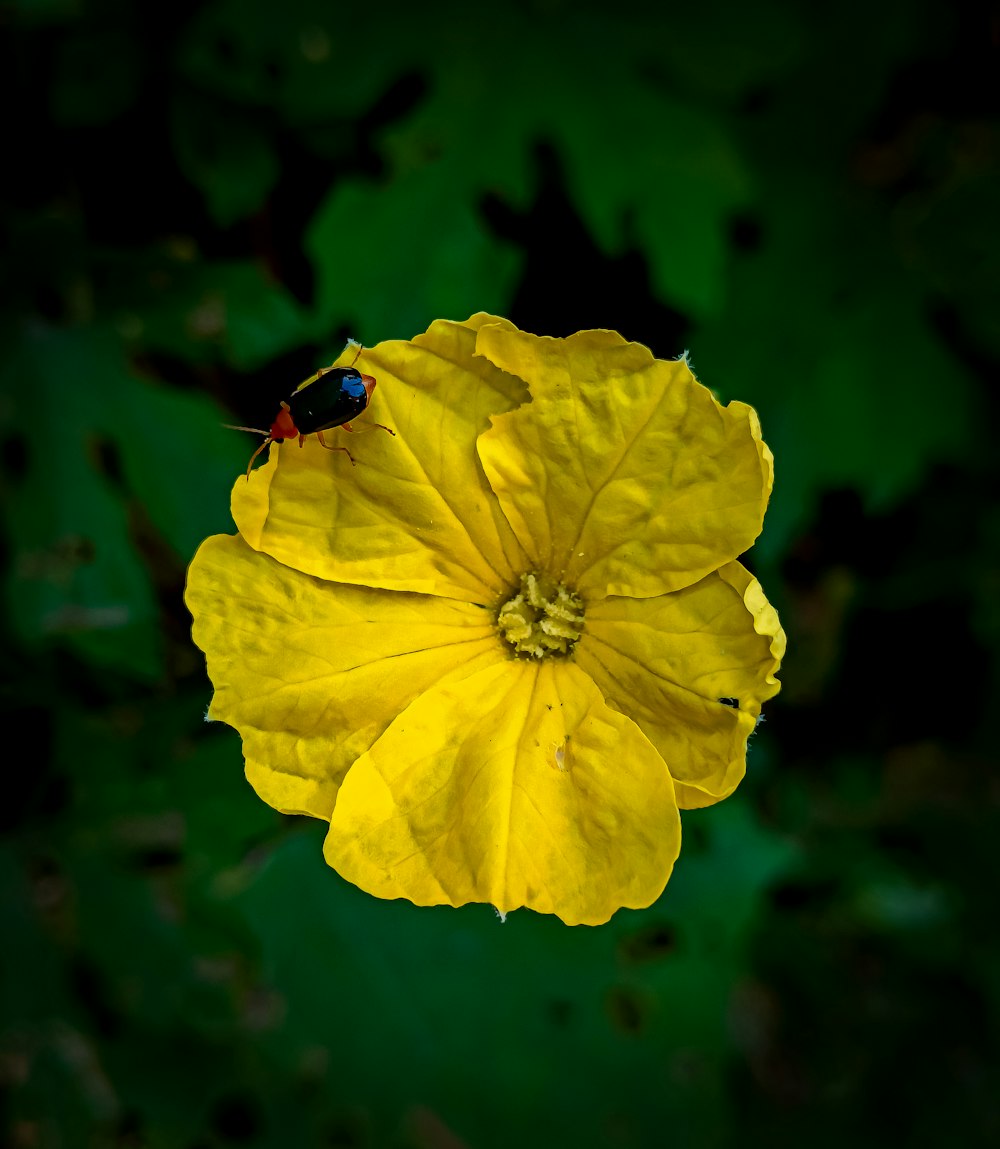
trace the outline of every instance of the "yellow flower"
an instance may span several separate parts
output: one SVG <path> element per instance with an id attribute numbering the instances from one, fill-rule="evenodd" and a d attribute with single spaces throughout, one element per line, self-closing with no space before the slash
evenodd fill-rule
<path id="1" fill-rule="evenodd" d="M 663 891 L 680 847 L 679 809 L 708 805 L 731 793 L 745 773 L 746 744 L 764 701 L 775 694 L 785 636 L 757 581 L 735 560 L 759 534 L 772 480 L 772 460 L 752 409 L 735 401 L 724 408 L 695 380 L 685 360 L 663 361 L 611 331 L 585 331 L 565 339 L 540 338 L 480 313 L 464 323 L 439 321 L 411 342 L 391 341 L 365 350 L 357 368 L 377 378 L 372 417 L 396 429 L 396 439 L 376 432 L 350 439 L 357 465 L 310 440 L 271 445 L 268 463 L 235 485 L 232 504 L 239 535 L 210 537 L 192 562 L 186 596 L 215 689 L 210 716 L 232 724 L 242 735 L 247 776 L 261 797 L 277 809 L 329 820 L 325 858 L 342 875 L 374 895 L 426 904 L 492 903 L 503 913 L 523 905 L 573 923 L 602 923 L 621 907 L 644 907 Z"/>

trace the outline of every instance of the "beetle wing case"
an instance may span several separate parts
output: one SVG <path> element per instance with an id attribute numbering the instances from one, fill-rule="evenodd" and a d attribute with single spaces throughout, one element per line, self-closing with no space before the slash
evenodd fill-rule
<path id="1" fill-rule="evenodd" d="M 301 434 L 308 434 L 341 426 L 361 414 L 367 407 L 375 380 L 369 376 L 364 376 L 354 368 L 334 368 L 321 374 L 312 382 L 293 393 L 288 402 L 292 419 Z"/>

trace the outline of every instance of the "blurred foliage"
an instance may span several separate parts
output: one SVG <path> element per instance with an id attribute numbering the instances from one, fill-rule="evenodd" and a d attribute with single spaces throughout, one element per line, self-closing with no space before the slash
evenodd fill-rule
<path id="1" fill-rule="evenodd" d="M 466 6 L 343 5 L 312 0 L 137 4 L 124 0 L 15 0 L 1 8 L 0 73 L 10 158 L 1 193 L 0 423 L 5 608 L 2 693 L 9 743 L 0 872 L 6 926 L 0 956 L 0 1074 L 6 1142 L 15 1147 L 405 1146 L 606 1145 L 994 1145 L 1000 1137 L 998 931 L 992 880 L 1000 798 L 990 705 L 1000 689 L 1000 476 L 989 435 L 997 420 L 1000 8 L 967 0 L 813 7 L 784 0 L 719 8 L 524 1 L 482 15 Z M 231 528 L 227 495 L 254 445 L 221 423 L 266 424 L 281 396 L 354 337 L 372 343 L 490 308 L 541 334 L 611 326 L 667 358 L 689 346 L 696 371 L 723 396 L 755 403 L 777 460 L 777 487 L 764 536 L 752 555 L 791 635 L 784 690 L 751 746 L 749 779 L 729 803 L 686 816 L 683 858 L 660 903 L 588 931 L 518 912 L 502 926 L 485 907 L 431 911 L 366 898 L 322 864 L 320 826 L 274 815 L 243 782 L 237 736 L 201 722 L 209 690 L 180 599 L 185 566 L 201 537 Z"/>

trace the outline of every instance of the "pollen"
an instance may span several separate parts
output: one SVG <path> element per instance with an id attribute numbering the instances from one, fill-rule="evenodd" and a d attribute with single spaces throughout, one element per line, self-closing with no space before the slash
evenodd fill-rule
<path id="1" fill-rule="evenodd" d="M 550 656 L 565 656 L 571 653 L 582 632 L 584 620 L 584 604 L 580 596 L 547 575 L 529 572 L 521 575 L 519 592 L 502 604 L 497 615 L 497 623 L 502 637 L 513 646 L 516 654 L 538 659 Z"/>

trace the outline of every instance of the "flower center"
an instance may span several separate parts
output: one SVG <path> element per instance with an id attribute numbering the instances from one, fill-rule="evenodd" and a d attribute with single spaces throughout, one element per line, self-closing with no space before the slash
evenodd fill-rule
<path id="1" fill-rule="evenodd" d="M 583 599 L 545 574 L 525 573 L 520 578 L 520 592 L 503 604 L 498 611 L 497 621 L 501 634 L 514 648 L 517 653 L 540 659 L 549 655 L 566 655 L 571 652 L 582 631 L 584 618 Z"/>

